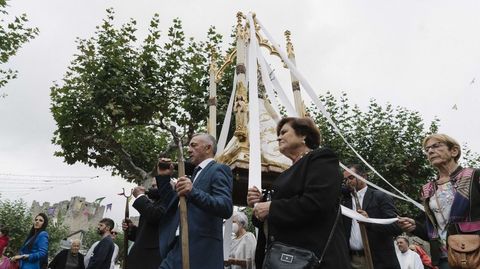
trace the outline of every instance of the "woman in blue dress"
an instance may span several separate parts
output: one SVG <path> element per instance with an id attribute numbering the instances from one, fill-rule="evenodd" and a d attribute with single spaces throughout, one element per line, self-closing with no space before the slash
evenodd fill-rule
<path id="1" fill-rule="evenodd" d="M 33 225 L 28 236 L 23 245 L 20 249 L 20 254 L 13 257 L 12 260 L 18 260 L 20 263 L 20 269 L 40 269 L 40 261 L 46 258 L 48 253 L 48 234 L 45 230 L 48 224 L 48 218 L 44 213 L 40 213 L 35 217 Z"/>

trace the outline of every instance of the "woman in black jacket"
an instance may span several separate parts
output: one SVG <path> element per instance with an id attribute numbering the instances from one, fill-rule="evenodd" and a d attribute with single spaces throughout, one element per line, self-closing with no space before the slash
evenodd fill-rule
<path id="1" fill-rule="evenodd" d="M 286 170 L 274 181 L 271 201 L 262 202 L 263 198 L 258 188 L 254 187 L 248 189 L 247 204 L 254 207 L 252 221 L 260 229 L 256 253 L 256 261 L 257 269 L 262 267 L 266 247 L 270 246 L 275 241 L 292 246 L 298 247 L 312 251 L 319 259 L 326 248 L 326 251 L 320 268 L 339 268 L 346 269 L 350 268 L 349 255 L 342 222 L 338 215 L 340 209 L 339 202 L 342 178 L 340 172 L 338 159 L 334 152 L 325 148 L 319 148 L 320 140 L 320 133 L 318 129 L 310 118 L 284 118 L 278 123 L 277 132 L 280 152 L 293 161 L 292 166 Z M 333 237 L 327 247 L 327 242 L 331 232 Z M 336 219 L 338 220 L 332 232 Z"/>

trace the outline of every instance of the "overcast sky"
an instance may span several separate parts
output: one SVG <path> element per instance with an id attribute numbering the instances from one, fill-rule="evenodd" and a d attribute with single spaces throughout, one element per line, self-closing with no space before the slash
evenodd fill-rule
<path id="1" fill-rule="evenodd" d="M 102 196 L 108 196 L 101 204 L 113 203 L 113 212 L 107 214 L 117 220 L 123 215 L 124 200 L 116 195 L 123 187 L 132 188 L 121 179 L 110 178 L 108 170 L 97 170 L 81 165 L 66 166 L 62 159 L 53 156 L 55 148 L 50 142 L 56 126 L 50 112 L 50 88 L 55 80 L 60 82 L 76 50 L 75 38 L 90 38 L 105 16 L 107 8 L 114 7 L 118 25 L 132 18 L 138 20 L 139 37 L 143 38 L 149 21 L 155 12 L 160 14 L 161 28 L 165 33 L 175 17 L 181 18 L 187 36 L 204 39 L 209 26 L 213 24 L 222 35 L 229 37 L 232 25 L 236 23 L 235 12 L 255 12 L 262 23 L 284 48 L 283 31 L 291 30 L 297 58 L 297 66 L 313 87 L 320 93 L 330 90 L 336 94 L 346 91 L 352 102 L 364 107 L 372 97 L 383 104 L 389 103 L 420 112 L 427 122 L 437 116 L 441 121 L 440 131 L 451 135 L 462 143 L 468 143 L 472 150 L 480 153 L 480 124 L 477 119 L 480 97 L 480 1 L 403 0 L 399 1 L 337 1 L 255 1 L 251 0 L 235 1 L 164 1 L 138 0 L 134 1 L 76 0 L 49 0 L 43 1 L 9 0 L 9 14 L 27 13 L 31 24 L 41 29 L 39 36 L 24 46 L 9 62 L 8 67 L 19 70 L 19 76 L 0 91 L 9 95 L 0 101 L 0 179 L 6 174 L 19 175 L 101 177 L 42 191 L 35 191 L 22 197 L 28 202 L 34 200 L 56 202 L 76 195 L 85 197 L 91 201 Z M 1 197 L 18 198 L 19 194 L 3 193 Z"/>

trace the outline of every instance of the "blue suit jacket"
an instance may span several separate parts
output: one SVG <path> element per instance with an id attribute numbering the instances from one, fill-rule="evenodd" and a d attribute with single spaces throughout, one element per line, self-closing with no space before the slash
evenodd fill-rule
<path id="1" fill-rule="evenodd" d="M 205 268 L 212 269 L 223 269 L 223 240 L 222 231 L 223 219 L 229 218 L 232 214 L 233 209 L 232 196 L 232 189 L 233 179 L 231 170 L 228 166 L 212 161 L 202 170 L 195 180 L 191 191 L 187 198 L 188 222 L 189 234 L 190 268 L 193 269 Z M 165 217 L 160 222 L 159 229 L 160 243 L 159 248 L 163 260 L 160 268 L 182 268 L 181 259 L 181 246 L 180 238 L 175 238 L 175 233 L 179 224 L 179 212 L 178 205 L 179 199 L 176 192 L 171 188 L 169 176 L 157 176 L 157 184 L 165 205 L 166 211 Z"/>
<path id="2" fill-rule="evenodd" d="M 46 257 L 48 253 L 48 233 L 45 231 L 41 231 L 38 235 L 32 247 L 32 249 L 28 249 L 28 243 L 31 238 L 27 239 L 24 243 L 20 250 L 20 254 L 29 254 L 29 258 L 25 260 L 21 260 L 20 269 L 40 269 L 40 260 Z"/>

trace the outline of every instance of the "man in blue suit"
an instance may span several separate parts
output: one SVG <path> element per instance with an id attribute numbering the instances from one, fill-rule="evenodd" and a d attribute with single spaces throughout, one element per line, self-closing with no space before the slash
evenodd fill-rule
<path id="1" fill-rule="evenodd" d="M 192 163 L 196 166 L 191 179 L 187 177 L 180 177 L 175 184 L 171 177 L 174 168 L 171 164 L 168 169 L 157 168 L 158 175 L 156 178 L 159 191 L 164 203 L 166 211 L 159 225 L 159 247 L 162 258 L 161 269 L 182 269 L 181 241 L 179 235 L 179 196 L 185 196 L 187 201 L 189 237 L 190 269 L 223 269 L 223 242 L 222 231 L 223 219 L 228 219 L 232 214 L 233 209 L 232 196 L 232 189 L 233 179 L 231 170 L 228 166 L 216 163 L 213 158 L 216 151 L 216 140 L 208 134 L 196 134 L 190 141 L 188 151 Z"/>

